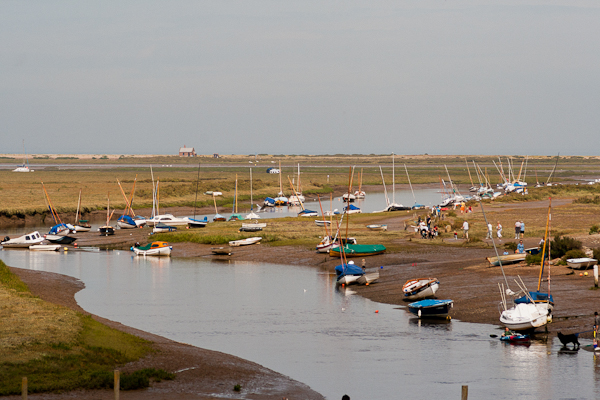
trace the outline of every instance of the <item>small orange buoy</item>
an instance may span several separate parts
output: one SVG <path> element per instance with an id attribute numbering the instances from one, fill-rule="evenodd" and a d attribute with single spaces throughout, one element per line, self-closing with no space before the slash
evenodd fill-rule
<path id="1" fill-rule="evenodd" d="M 579 276 L 582 277 L 583 275 L 583 273 L 580 273 Z"/>
<path id="2" fill-rule="evenodd" d="M 375 309 L 375 313 L 378 313 L 380 311 L 376 310 Z"/>

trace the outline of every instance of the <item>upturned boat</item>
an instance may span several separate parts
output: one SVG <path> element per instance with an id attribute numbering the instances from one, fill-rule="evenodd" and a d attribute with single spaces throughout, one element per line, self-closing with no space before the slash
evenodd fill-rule
<path id="1" fill-rule="evenodd" d="M 235 247 L 239 246 L 243 246 L 256 244 L 259 243 L 262 239 L 262 237 L 250 237 L 252 238 L 247 238 L 239 240 L 231 241 L 229 242 L 229 246 Z"/>
<path id="2" fill-rule="evenodd" d="M 406 300 L 416 300 L 425 299 L 429 297 L 433 297 L 437 291 L 439 287 L 439 280 L 436 278 L 420 278 L 408 280 L 403 286 L 403 292 Z"/>
<path id="3" fill-rule="evenodd" d="M 141 256 L 170 256 L 172 251 L 172 247 L 166 242 L 162 242 L 156 241 L 158 242 L 153 242 L 144 246 L 131 247 L 131 251 L 132 249 L 136 255 Z"/>

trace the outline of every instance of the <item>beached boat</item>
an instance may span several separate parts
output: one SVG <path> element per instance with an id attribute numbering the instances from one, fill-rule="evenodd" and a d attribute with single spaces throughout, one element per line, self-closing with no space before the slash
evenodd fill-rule
<path id="1" fill-rule="evenodd" d="M 433 297 L 437 291 L 439 287 L 439 280 L 436 278 L 419 278 L 408 280 L 403 286 L 403 290 L 405 299 L 410 300 L 416 300 L 425 299 L 429 297 Z"/>
<path id="2" fill-rule="evenodd" d="M 298 213 L 298 217 L 313 217 L 318 216 L 318 212 L 310 210 L 305 210 L 307 209 L 303 210 Z"/>
<path id="3" fill-rule="evenodd" d="M 386 250 L 385 246 L 378 244 L 346 244 L 342 246 L 346 257 L 353 257 L 370 256 L 384 253 Z M 329 255 L 335 257 L 340 257 L 340 246 L 335 246 L 330 248 Z"/>
<path id="4" fill-rule="evenodd" d="M 105 225 L 98 228 L 98 232 L 99 231 L 101 236 L 106 236 L 113 235 L 115 234 L 114 227 L 113 227 L 109 225 Z"/>
<path id="5" fill-rule="evenodd" d="M 322 227 L 326 226 L 330 226 L 331 225 L 331 221 L 323 220 L 315 220 L 315 224 L 318 226 Z"/>
<path id="6" fill-rule="evenodd" d="M 381 224 L 373 224 L 365 226 L 369 229 L 375 231 L 387 231 L 387 225 Z"/>
<path id="7" fill-rule="evenodd" d="M 71 228 L 68 224 L 62 223 L 60 223 L 55 225 L 50 229 L 49 234 L 54 235 L 61 236 L 65 236 L 71 233 Z"/>
<path id="8" fill-rule="evenodd" d="M 244 219 L 241 214 L 237 213 L 233 213 L 228 219 L 228 221 L 239 221 L 244 220 Z"/>
<path id="9" fill-rule="evenodd" d="M 345 202 L 353 202 L 356 200 L 356 196 L 354 194 L 350 193 L 346 193 L 342 195 L 342 200 Z"/>
<path id="10" fill-rule="evenodd" d="M 144 246 L 132 247 L 131 250 L 133 250 L 136 255 L 141 256 L 170 256 L 172 251 L 172 247 L 166 242 L 153 242 Z"/>
<path id="11" fill-rule="evenodd" d="M 239 246 L 243 246 L 256 244 L 259 243 L 262 239 L 262 237 L 250 237 L 252 238 L 247 238 L 239 240 L 231 241 L 229 242 L 229 246 L 235 247 Z"/>
<path id="12" fill-rule="evenodd" d="M 133 218 L 128 215 L 122 215 L 118 218 L 117 222 L 117 226 L 122 229 L 131 229 L 138 228 L 138 226 Z"/>
<path id="13" fill-rule="evenodd" d="M 516 344 L 529 344 L 531 340 L 530 335 L 526 334 L 511 333 L 513 334 L 508 334 L 500 336 L 500 341 L 507 343 Z"/>
<path id="14" fill-rule="evenodd" d="M 245 219 L 259 219 L 260 217 L 261 216 L 253 212 L 253 183 L 252 172 L 252 168 L 250 168 L 250 194 L 251 194 L 250 198 L 251 208 L 250 213 L 246 215 Z M 258 204 L 259 209 L 260 211 L 260 207 Z"/>
<path id="15" fill-rule="evenodd" d="M 447 318 L 450 310 L 453 306 L 453 300 L 442 300 L 429 299 L 423 300 L 417 302 L 411 303 L 408 306 L 409 311 L 420 318 L 430 317 L 437 318 Z"/>
<path id="16" fill-rule="evenodd" d="M 255 222 L 247 223 L 242 223 L 242 227 L 249 228 L 257 228 L 255 227 L 261 228 L 265 228 L 267 225 L 267 223 L 260 223 L 257 221 L 253 221 Z"/>
<path id="17" fill-rule="evenodd" d="M 59 250 L 62 246 L 59 244 L 39 244 L 35 245 L 32 245 L 28 248 L 32 251 L 59 251 Z"/>
<path id="18" fill-rule="evenodd" d="M 153 228 L 153 233 L 160 233 L 173 232 L 177 230 L 177 227 L 172 226 L 162 223 L 157 223 Z"/>
<path id="19" fill-rule="evenodd" d="M 91 231 L 91 225 L 90 225 L 88 220 L 85 220 L 79 219 L 75 225 L 74 223 L 74 229 L 75 233 L 82 232 L 87 232 Z"/>
<path id="20" fill-rule="evenodd" d="M 521 303 L 519 304 L 515 304 L 513 307 L 502 312 L 500 318 L 500 322 L 511 330 L 518 331 L 529 330 L 544 326 L 548 323 L 549 314 L 547 308 L 540 304 L 526 303 Z"/>
<path id="21" fill-rule="evenodd" d="M 219 247 L 217 248 L 211 248 L 211 252 L 216 255 L 231 255 L 233 254 L 230 247 Z"/>
<path id="22" fill-rule="evenodd" d="M 377 281 L 378 280 L 380 275 L 379 272 L 372 272 L 370 273 L 366 273 L 358 278 L 357 280 L 357 284 L 369 285 L 370 284 Z"/>
<path id="23" fill-rule="evenodd" d="M 499 257 L 493 256 L 495 257 L 487 257 L 486 259 L 490 264 L 490 266 L 499 266 L 501 260 L 502 265 L 506 265 L 521 262 L 526 260 L 527 253 L 517 253 L 513 254 L 501 255 Z"/>
<path id="24" fill-rule="evenodd" d="M 78 239 L 77 238 L 69 236 L 54 235 L 50 234 L 47 234 L 43 236 L 49 242 L 61 245 L 65 245 L 70 244 L 76 241 Z"/>
<path id="25" fill-rule="evenodd" d="M 243 226 L 239 228 L 240 233 L 241 232 L 257 232 L 262 231 L 263 228 L 259 226 L 257 226 L 245 227 Z"/>
<path id="26" fill-rule="evenodd" d="M 28 159 L 27 152 L 26 154 L 24 143 L 24 139 L 23 141 L 23 152 L 24 156 L 23 160 L 23 164 L 18 166 L 13 170 L 11 171 L 16 172 L 32 172 L 35 171 L 29 168 Z"/>
<path id="27" fill-rule="evenodd" d="M 11 239 L 10 237 L 6 236 L 0 243 L 3 247 L 8 248 L 27 248 L 32 245 L 37 245 L 44 241 L 44 238 L 40 235 L 38 231 L 36 231 Z"/>
<path id="28" fill-rule="evenodd" d="M 188 227 L 191 228 L 201 228 L 205 227 L 208 223 L 208 219 L 205 215 L 204 219 L 200 220 L 193 218 L 185 217 L 185 218 L 188 222 Z"/>
<path id="29" fill-rule="evenodd" d="M 341 264 L 335 267 L 336 277 L 337 275 L 336 282 L 337 285 L 347 285 L 351 284 L 356 283 L 359 278 L 365 274 L 364 270 L 360 267 L 356 265 L 351 261 L 346 264 Z"/>
<path id="30" fill-rule="evenodd" d="M 581 270 L 584 270 L 594 266 L 598 264 L 598 260 L 591 258 L 577 258 L 573 259 L 568 259 L 566 260 L 569 268 Z"/>
<path id="31" fill-rule="evenodd" d="M 349 205 L 343 208 L 343 212 L 349 214 L 362 213 L 362 210 L 358 207 L 352 204 L 349 204 Z"/>

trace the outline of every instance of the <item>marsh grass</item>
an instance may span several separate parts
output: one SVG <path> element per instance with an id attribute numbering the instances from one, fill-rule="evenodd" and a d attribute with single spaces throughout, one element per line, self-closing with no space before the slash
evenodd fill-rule
<path id="1" fill-rule="evenodd" d="M 30 393 L 71 390 L 78 388 L 99 388 L 112 386 L 112 371 L 120 365 L 140 358 L 153 351 L 151 343 L 132 335 L 112 329 L 86 316 L 64 307 L 48 303 L 32 295 L 22 281 L 12 273 L 4 263 L 0 260 L 0 301 L 2 305 L 0 309 L 0 373 L 0 395 L 20 394 L 21 377 L 28 377 Z M 151 379 L 172 379 L 173 375 L 163 371 L 150 370 L 123 375 L 121 385 L 122 389 L 145 387 Z"/>

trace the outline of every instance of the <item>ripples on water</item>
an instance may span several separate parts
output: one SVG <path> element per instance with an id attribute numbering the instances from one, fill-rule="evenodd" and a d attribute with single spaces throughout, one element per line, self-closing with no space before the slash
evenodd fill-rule
<path id="1" fill-rule="evenodd" d="M 75 296 L 84 309 L 107 318 L 178 341 L 239 356 L 253 361 L 305 383 L 332 400 L 338 399 L 346 392 L 354 399 L 459 399 L 462 385 L 468 385 L 471 399 L 553 399 L 566 398 L 591 399 L 600 397 L 600 364 L 591 353 L 560 354 L 558 342 L 534 342 L 530 347 L 506 345 L 488 335 L 500 333 L 494 326 L 456 321 L 435 323 L 416 319 L 402 307 L 376 303 L 351 294 L 351 290 L 335 291 L 333 277 L 309 267 L 248 263 L 215 263 L 205 259 L 140 259 L 125 251 L 94 253 L 38 253 L 15 250 L 0 251 L 0 257 L 10 266 L 62 273 L 81 279 L 87 287 Z M 439 293 L 443 297 L 443 281 Z"/>

